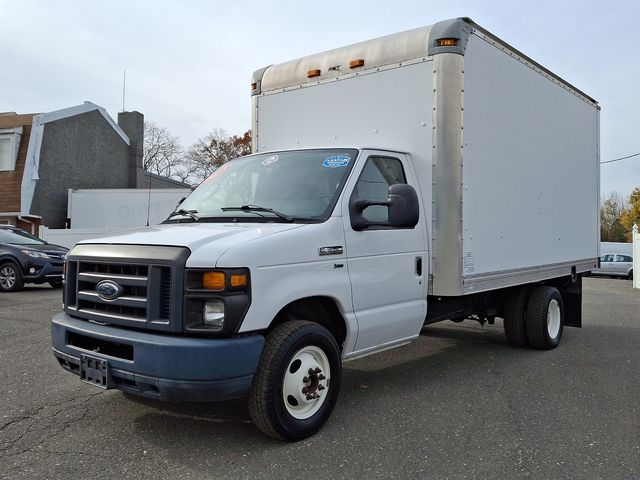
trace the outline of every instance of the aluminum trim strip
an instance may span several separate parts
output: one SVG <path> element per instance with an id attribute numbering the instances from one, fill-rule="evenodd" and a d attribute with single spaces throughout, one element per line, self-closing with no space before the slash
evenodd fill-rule
<path id="1" fill-rule="evenodd" d="M 576 267 L 576 273 L 583 273 L 589 271 L 597 266 L 597 259 L 593 258 L 540 266 L 515 269 L 504 271 L 470 275 L 463 277 L 464 291 L 465 294 L 474 293 L 513 286 L 565 276 L 571 275 L 572 271 L 572 267 Z"/>
<path id="2" fill-rule="evenodd" d="M 147 284 L 147 276 L 132 276 L 113 274 L 86 272 L 82 272 L 78 274 L 79 280 L 94 283 L 98 283 L 103 280 L 112 280 L 122 284 L 123 285 L 145 287 Z"/>
<path id="3" fill-rule="evenodd" d="M 125 296 L 119 297 L 113 300 L 104 300 L 95 292 L 82 290 L 77 293 L 79 299 L 81 300 L 108 305 L 122 306 L 140 308 L 146 308 L 147 303 L 147 299 L 143 297 L 137 297 Z"/>

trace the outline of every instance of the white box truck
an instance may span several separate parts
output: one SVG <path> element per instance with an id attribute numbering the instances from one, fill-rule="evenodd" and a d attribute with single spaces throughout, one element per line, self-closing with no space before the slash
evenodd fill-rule
<path id="1" fill-rule="evenodd" d="M 465 17 L 459 18 L 256 70 L 252 81 L 254 154 L 224 164 L 189 196 L 164 224 L 78 244 L 67 257 L 63 312 L 52 319 L 53 352 L 62 366 L 89 383 L 162 400 L 218 400 L 247 396 L 251 419 L 266 434 L 289 441 L 307 437 L 322 428 L 336 404 L 344 361 L 406 344 L 417 338 L 424 325 L 444 320 L 504 321 L 506 337 L 512 345 L 542 349 L 558 346 L 564 326 L 581 327 L 581 278 L 598 264 L 599 108 L 595 100 Z"/>

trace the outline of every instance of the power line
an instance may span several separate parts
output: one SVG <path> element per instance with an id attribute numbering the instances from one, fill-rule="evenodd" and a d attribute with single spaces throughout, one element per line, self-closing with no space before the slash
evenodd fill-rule
<path id="1" fill-rule="evenodd" d="M 640 155 L 640 152 L 638 152 L 638 153 L 614 159 L 601 162 L 601 164 L 604 164 L 611 163 L 623 160 L 630 158 L 635 157 Z"/>

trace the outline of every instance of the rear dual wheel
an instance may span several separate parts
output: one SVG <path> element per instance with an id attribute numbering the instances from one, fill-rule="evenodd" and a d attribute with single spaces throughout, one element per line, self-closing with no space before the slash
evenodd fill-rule
<path id="1" fill-rule="evenodd" d="M 530 344 L 533 348 L 546 350 L 554 348 L 559 344 L 562 336 L 564 324 L 564 308 L 561 294 L 556 288 L 549 286 L 540 286 L 534 289 L 529 299 L 526 317 L 526 322 L 527 334 Z"/>
<path id="2" fill-rule="evenodd" d="M 564 324 L 564 308 L 561 294 L 556 287 L 541 285 L 531 289 L 525 286 L 516 291 L 506 302 L 504 312 L 504 326 L 507 339 L 512 345 L 520 347 L 531 347 L 537 349 L 546 350 L 554 348 L 559 344 L 562 336 Z"/>

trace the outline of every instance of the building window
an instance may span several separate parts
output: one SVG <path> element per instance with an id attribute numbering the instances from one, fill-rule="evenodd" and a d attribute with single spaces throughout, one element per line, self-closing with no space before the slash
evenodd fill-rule
<path id="1" fill-rule="evenodd" d="M 11 171 L 15 170 L 17 154 L 20 136 L 18 133 L 13 133 L 9 134 L 0 134 L 0 171 Z"/>

